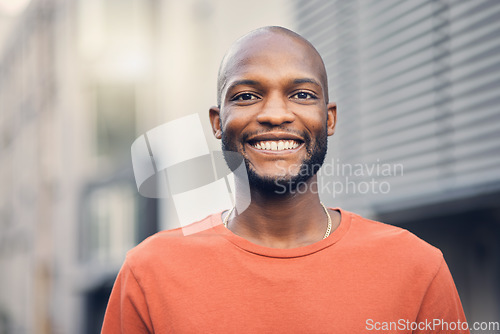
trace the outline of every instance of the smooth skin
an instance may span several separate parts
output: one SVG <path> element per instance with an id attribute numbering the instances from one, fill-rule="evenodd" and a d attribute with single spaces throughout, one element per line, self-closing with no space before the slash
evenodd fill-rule
<path id="1" fill-rule="evenodd" d="M 224 133 L 237 151 L 245 157 L 254 173 L 267 178 L 291 178 L 297 174 L 302 163 L 309 157 L 312 148 L 325 132 L 329 136 L 334 134 L 336 122 L 336 104 L 328 101 L 326 73 L 321 57 L 307 41 L 290 31 L 277 27 L 266 27 L 247 34 L 235 43 L 225 56 L 219 72 L 219 106 L 210 107 L 209 115 L 214 135 L 219 140 Z M 327 218 L 321 205 L 317 190 L 317 175 L 312 175 L 297 191 L 277 194 L 250 183 L 251 205 L 240 214 L 233 213 L 228 222 L 228 228 L 234 233 L 256 244 L 273 248 L 295 248 L 321 241 L 327 228 Z M 255 140 L 294 139 L 302 144 L 293 150 L 275 151 L 259 150 L 251 145 Z M 340 224 L 340 213 L 329 209 L 332 220 L 332 233 Z M 310 146 L 306 146 L 306 136 L 311 138 Z M 238 187 L 236 193 L 238 202 Z"/>

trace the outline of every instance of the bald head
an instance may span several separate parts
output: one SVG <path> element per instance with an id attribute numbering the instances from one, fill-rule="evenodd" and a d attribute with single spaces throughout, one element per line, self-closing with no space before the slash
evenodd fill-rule
<path id="1" fill-rule="evenodd" d="M 275 26 L 267 26 L 251 31 L 237 40 L 229 49 L 224 56 L 219 69 L 217 85 L 217 103 L 220 108 L 228 80 L 233 72 L 237 70 L 239 66 L 251 57 L 255 57 L 259 50 L 264 50 L 274 48 L 279 48 L 280 43 L 285 43 L 291 46 L 288 48 L 280 48 L 278 51 L 284 54 L 288 53 L 292 53 L 303 56 L 304 60 L 312 63 L 312 65 L 318 73 L 323 89 L 325 101 L 328 102 L 328 86 L 326 70 L 322 59 L 318 52 L 310 42 L 298 34 L 286 28 Z"/>

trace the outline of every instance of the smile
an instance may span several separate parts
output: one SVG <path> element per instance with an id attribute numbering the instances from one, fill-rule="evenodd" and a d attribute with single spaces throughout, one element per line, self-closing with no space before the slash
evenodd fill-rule
<path id="1" fill-rule="evenodd" d="M 262 140 L 258 141 L 255 141 L 250 144 L 253 147 L 259 150 L 263 150 L 280 151 L 289 150 L 297 148 L 301 144 L 297 141 L 293 140 Z"/>

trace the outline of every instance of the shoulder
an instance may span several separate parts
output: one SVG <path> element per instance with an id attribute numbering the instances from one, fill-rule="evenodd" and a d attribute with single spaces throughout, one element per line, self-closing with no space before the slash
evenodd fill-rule
<path id="1" fill-rule="evenodd" d="M 351 218 L 351 224 L 347 239 L 349 244 L 353 247 L 361 249 L 375 257 L 382 258 L 387 262 L 391 262 L 402 266 L 403 267 L 411 266 L 419 270 L 425 270 L 431 275 L 437 272 L 443 261 L 443 256 L 441 251 L 407 230 L 403 228 L 365 218 L 350 212 L 344 212 Z"/>
<path id="2" fill-rule="evenodd" d="M 191 255 L 195 256 L 214 245 L 223 241 L 213 228 L 217 219 L 220 213 L 210 215 L 205 218 L 186 227 L 169 230 L 161 231 L 149 237 L 128 252 L 126 258 L 127 264 L 133 269 L 146 266 L 155 266 L 169 261 L 169 263 L 175 262 L 176 259 L 181 258 L 185 260 Z"/>
<path id="3" fill-rule="evenodd" d="M 386 246 L 383 248 L 406 246 L 403 248 L 415 251 L 422 252 L 429 255 L 434 254 L 434 256 L 441 255 L 440 250 L 426 242 L 407 230 L 403 228 L 373 220 L 365 218 L 350 212 L 345 213 L 351 217 L 351 225 L 350 232 L 352 233 L 352 237 L 362 243 L 362 241 L 373 244 L 380 244 Z"/>

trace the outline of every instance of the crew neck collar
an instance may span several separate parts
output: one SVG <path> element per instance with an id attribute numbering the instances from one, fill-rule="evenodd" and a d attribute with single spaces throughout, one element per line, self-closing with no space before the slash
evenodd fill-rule
<path id="1" fill-rule="evenodd" d="M 317 252 L 336 243 L 345 235 L 349 228 L 351 223 L 351 215 L 350 213 L 339 208 L 328 208 L 340 212 L 341 216 L 341 220 L 339 225 L 336 230 L 331 233 L 328 237 L 312 244 L 305 246 L 294 248 L 285 249 L 265 247 L 251 242 L 235 234 L 224 226 L 222 220 L 222 212 L 212 215 L 211 219 L 214 231 L 236 246 L 246 251 L 263 256 L 281 258 L 290 258 L 306 256 Z"/>

